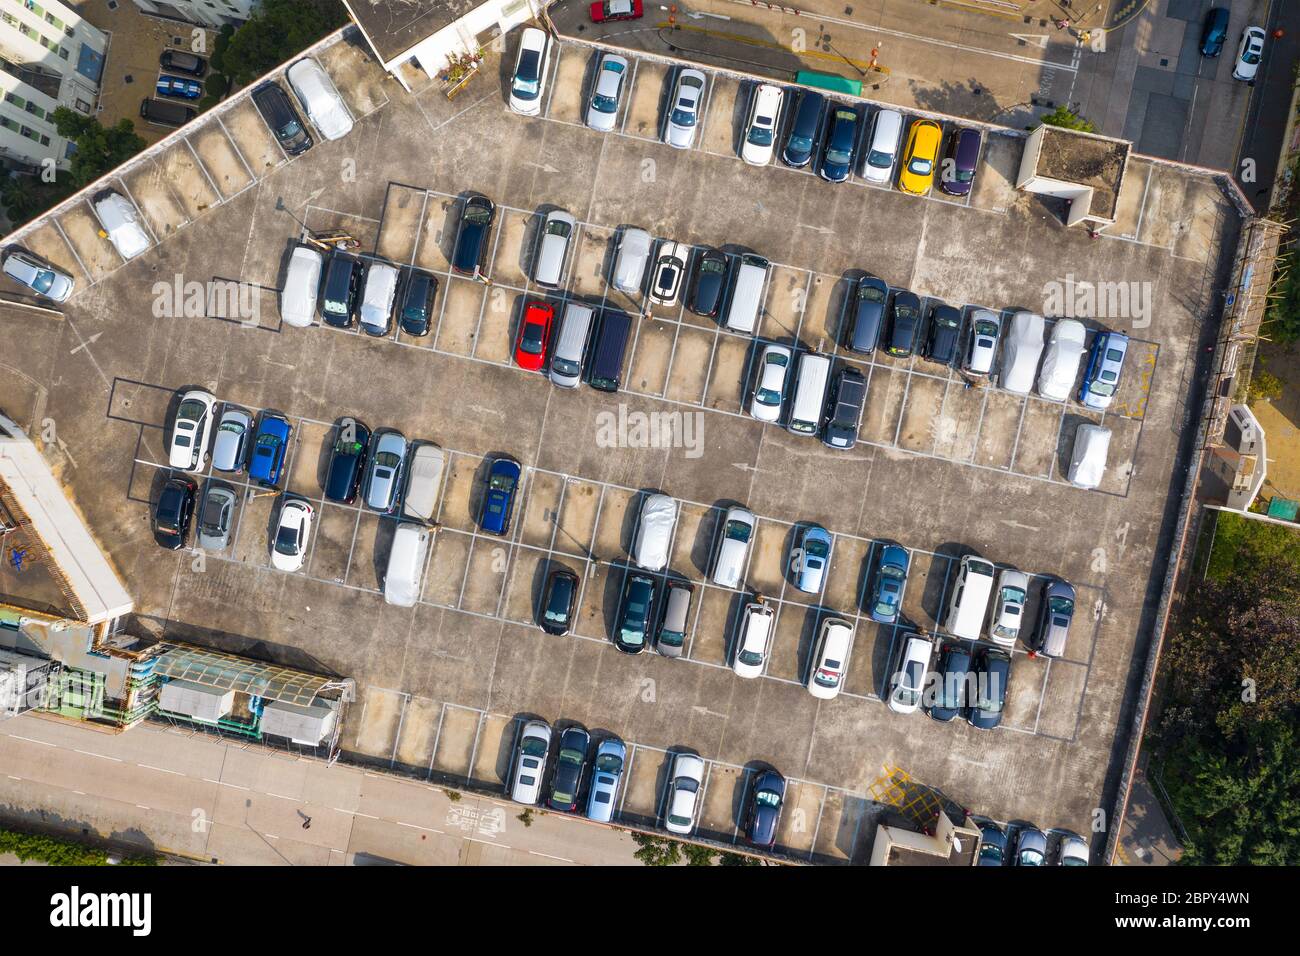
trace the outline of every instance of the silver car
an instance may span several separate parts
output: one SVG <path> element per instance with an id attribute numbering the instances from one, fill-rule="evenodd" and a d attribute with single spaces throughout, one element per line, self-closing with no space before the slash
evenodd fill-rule
<path id="1" fill-rule="evenodd" d="M 524 725 L 517 746 L 510 788 L 510 799 L 518 803 L 535 806 L 540 796 L 542 780 L 545 775 L 552 734 L 550 726 L 541 720 L 530 720 Z"/>
<path id="2" fill-rule="evenodd" d="M 546 288 L 556 288 L 563 279 L 565 262 L 576 223 L 572 215 L 562 210 L 553 210 L 547 214 L 542 227 L 534 263 L 534 279 L 537 284 Z"/>
<path id="3" fill-rule="evenodd" d="M 612 277 L 612 284 L 617 290 L 630 294 L 635 294 L 640 291 L 650 255 L 652 241 L 649 233 L 642 229 L 630 227 L 622 231 L 617 248 Z"/>
<path id="4" fill-rule="evenodd" d="M 372 439 L 372 450 L 369 457 L 365 476 L 363 497 L 367 507 L 382 513 L 391 512 L 395 506 L 398 492 L 401 485 L 408 442 L 400 432 L 390 429 L 380 429 Z"/>
<path id="5" fill-rule="evenodd" d="M 591 129 L 603 132 L 613 131 L 615 127 L 624 83 L 627 73 L 628 63 L 626 59 L 615 54 L 607 53 L 602 58 L 598 67 L 585 122 Z"/>
<path id="6" fill-rule="evenodd" d="M 6 275 L 30 289 L 38 295 L 58 303 L 66 301 L 72 293 L 75 284 L 73 278 L 54 267 L 38 257 L 21 249 L 13 248 L 4 254 L 2 268 Z"/>
<path id="7" fill-rule="evenodd" d="M 1037 828 L 1028 827 L 1019 831 L 1016 838 L 1016 847 L 1013 859 L 1013 866 L 1042 866 L 1046 864 L 1047 848 L 1047 840 L 1045 834 Z"/>
<path id="8" fill-rule="evenodd" d="M 615 737 L 600 741 L 596 752 L 586 814 L 588 819 L 599 822 L 611 822 L 616 805 L 618 792 L 626 760 L 626 748 L 623 742 Z"/>
<path id="9" fill-rule="evenodd" d="M 212 453 L 212 462 L 214 469 L 225 472 L 241 472 L 245 466 L 250 439 L 252 435 L 253 421 L 252 416 L 241 408 L 226 406 L 223 411 L 213 444 Z"/>
<path id="10" fill-rule="evenodd" d="M 702 72 L 692 69 L 684 69 L 678 74 L 669 108 L 669 114 L 665 125 L 664 142 L 673 148 L 688 149 L 693 145 L 706 83 L 706 78 Z"/>
<path id="11" fill-rule="evenodd" d="M 205 483 L 198 512 L 197 531 L 198 543 L 205 551 L 224 551 L 229 543 L 237 497 L 236 492 L 226 483 L 210 479 Z"/>

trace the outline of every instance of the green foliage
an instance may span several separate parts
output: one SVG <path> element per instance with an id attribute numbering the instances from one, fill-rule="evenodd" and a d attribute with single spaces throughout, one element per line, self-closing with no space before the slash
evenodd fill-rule
<path id="1" fill-rule="evenodd" d="M 637 833 L 633 833 L 632 838 L 639 848 L 633 855 L 646 866 L 673 866 L 681 862 L 681 844 L 674 840 Z"/>
<path id="2" fill-rule="evenodd" d="M 255 9 L 250 19 L 229 34 L 224 29 L 218 36 L 212 57 L 213 67 L 231 78 L 235 86 L 244 86 L 347 22 L 347 11 L 338 0 L 264 0 Z"/>
<path id="3" fill-rule="evenodd" d="M 684 844 L 682 848 L 688 865 L 693 866 L 712 866 L 717 852 L 706 847 L 695 844 Z"/>
<path id="4" fill-rule="evenodd" d="M 1283 391 L 1283 381 L 1263 367 L 1259 367 L 1253 372 L 1250 383 L 1248 395 L 1248 403 L 1253 404 L 1259 401 L 1274 401 L 1282 397 Z"/>
<path id="5" fill-rule="evenodd" d="M 1297 259 L 1297 248 L 1293 243 L 1288 251 L 1279 260 L 1277 268 L 1282 277 L 1275 289 L 1276 296 L 1271 300 L 1265 315 L 1263 328 L 1270 339 L 1283 344 L 1293 342 L 1300 338 L 1300 263 Z"/>
<path id="6" fill-rule="evenodd" d="M 212 71 L 204 82 L 204 89 L 206 96 L 220 100 L 228 94 L 231 84 L 230 78 L 223 73 Z"/>
<path id="7" fill-rule="evenodd" d="M 124 118 L 111 127 L 104 127 L 96 118 L 85 116 L 62 105 L 52 114 L 58 134 L 75 142 L 76 150 L 71 159 L 69 173 L 65 175 L 77 190 L 118 166 L 145 147 L 145 141 L 135 133 L 132 121 Z"/>
<path id="8" fill-rule="evenodd" d="M 0 828 L 0 853 L 12 854 L 24 862 L 34 860 L 57 866 L 100 866 L 108 864 L 108 854 L 104 850 L 53 837 L 31 834 Z M 122 857 L 120 865 L 158 865 L 157 856 Z"/>
<path id="9" fill-rule="evenodd" d="M 526 809 L 515 817 L 527 828 L 530 827 L 534 821 L 532 809 Z"/>
<path id="10" fill-rule="evenodd" d="M 1213 530 L 1213 550 L 1204 574 L 1214 581 L 1225 582 L 1235 577 L 1255 578 L 1269 575 L 1270 570 L 1278 569 L 1300 577 L 1300 530 L 1250 519 L 1228 512 L 1216 512 L 1216 523 Z M 1280 586 L 1285 581 L 1280 578 L 1268 587 Z"/>
<path id="11" fill-rule="evenodd" d="M 1052 112 L 1041 117 L 1041 123 L 1088 133 L 1096 132 L 1096 128 L 1092 122 L 1074 113 L 1066 105 L 1060 105 Z"/>

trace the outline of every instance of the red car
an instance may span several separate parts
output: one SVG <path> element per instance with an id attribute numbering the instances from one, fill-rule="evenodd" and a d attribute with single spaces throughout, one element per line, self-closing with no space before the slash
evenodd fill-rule
<path id="1" fill-rule="evenodd" d="M 643 12 L 642 0 L 598 0 L 590 4 L 590 15 L 593 22 L 598 23 L 642 18 Z"/>
<path id="2" fill-rule="evenodd" d="M 542 368 L 551 334 L 554 315 L 554 309 L 548 302 L 530 301 L 526 303 L 523 319 L 520 325 L 515 348 L 515 361 L 520 367 L 528 370 L 537 371 Z"/>

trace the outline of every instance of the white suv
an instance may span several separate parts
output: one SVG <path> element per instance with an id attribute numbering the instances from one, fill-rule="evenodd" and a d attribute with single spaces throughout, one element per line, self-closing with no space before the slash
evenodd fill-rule
<path id="1" fill-rule="evenodd" d="M 704 762 L 699 756 L 687 753 L 678 753 L 674 759 L 668 789 L 665 812 L 665 826 L 670 832 L 681 835 L 690 835 L 695 828 L 700 794 L 703 784 Z"/>
<path id="2" fill-rule="evenodd" d="M 545 775 L 551 740 L 551 727 L 541 720 L 530 720 L 523 727 L 517 747 L 509 797 L 516 802 L 528 805 L 536 805 L 540 796 L 542 779 Z"/>
<path id="3" fill-rule="evenodd" d="M 889 708 L 898 714 L 911 714 L 919 709 L 933 647 L 933 640 L 912 631 L 904 637 L 904 643 L 899 655 L 897 668 L 892 675 L 888 701 Z"/>
<path id="4" fill-rule="evenodd" d="M 736 675 L 743 678 L 755 678 L 761 675 L 769 655 L 772 641 L 774 612 L 759 599 L 746 605 L 743 611 L 737 637 L 733 669 Z"/>
<path id="5" fill-rule="evenodd" d="M 784 93 L 779 87 L 769 84 L 761 84 L 755 93 L 746 125 L 741 150 L 741 159 L 749 165 L 766 166 L 772 158 L 776 133 Z"/>

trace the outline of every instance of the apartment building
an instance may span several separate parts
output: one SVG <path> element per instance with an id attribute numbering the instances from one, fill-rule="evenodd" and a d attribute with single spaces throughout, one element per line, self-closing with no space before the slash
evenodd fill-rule
<path id="1" fill-rule="evenodd" d="M 134 0 L 137 7 L 146 14 L 172 20 L 189 23 L 214 29 L 218 29 L 227 24 L 237 26 L 248 19 L 256 0 Z"/>
<path id="2" fill-rule="evenodd" d="M 57 0 L 0 0 L 0 166 L 31 172 L 41 170 L 43 160 L 53 158 L 59 168 L 66 167 L 71 144 L 58 135 L 51 116 L 56 108 L 65 105 L 87 115 L 95 113 L 108 44 L 107 35 L 82 19 L 76 11 Z"/>

